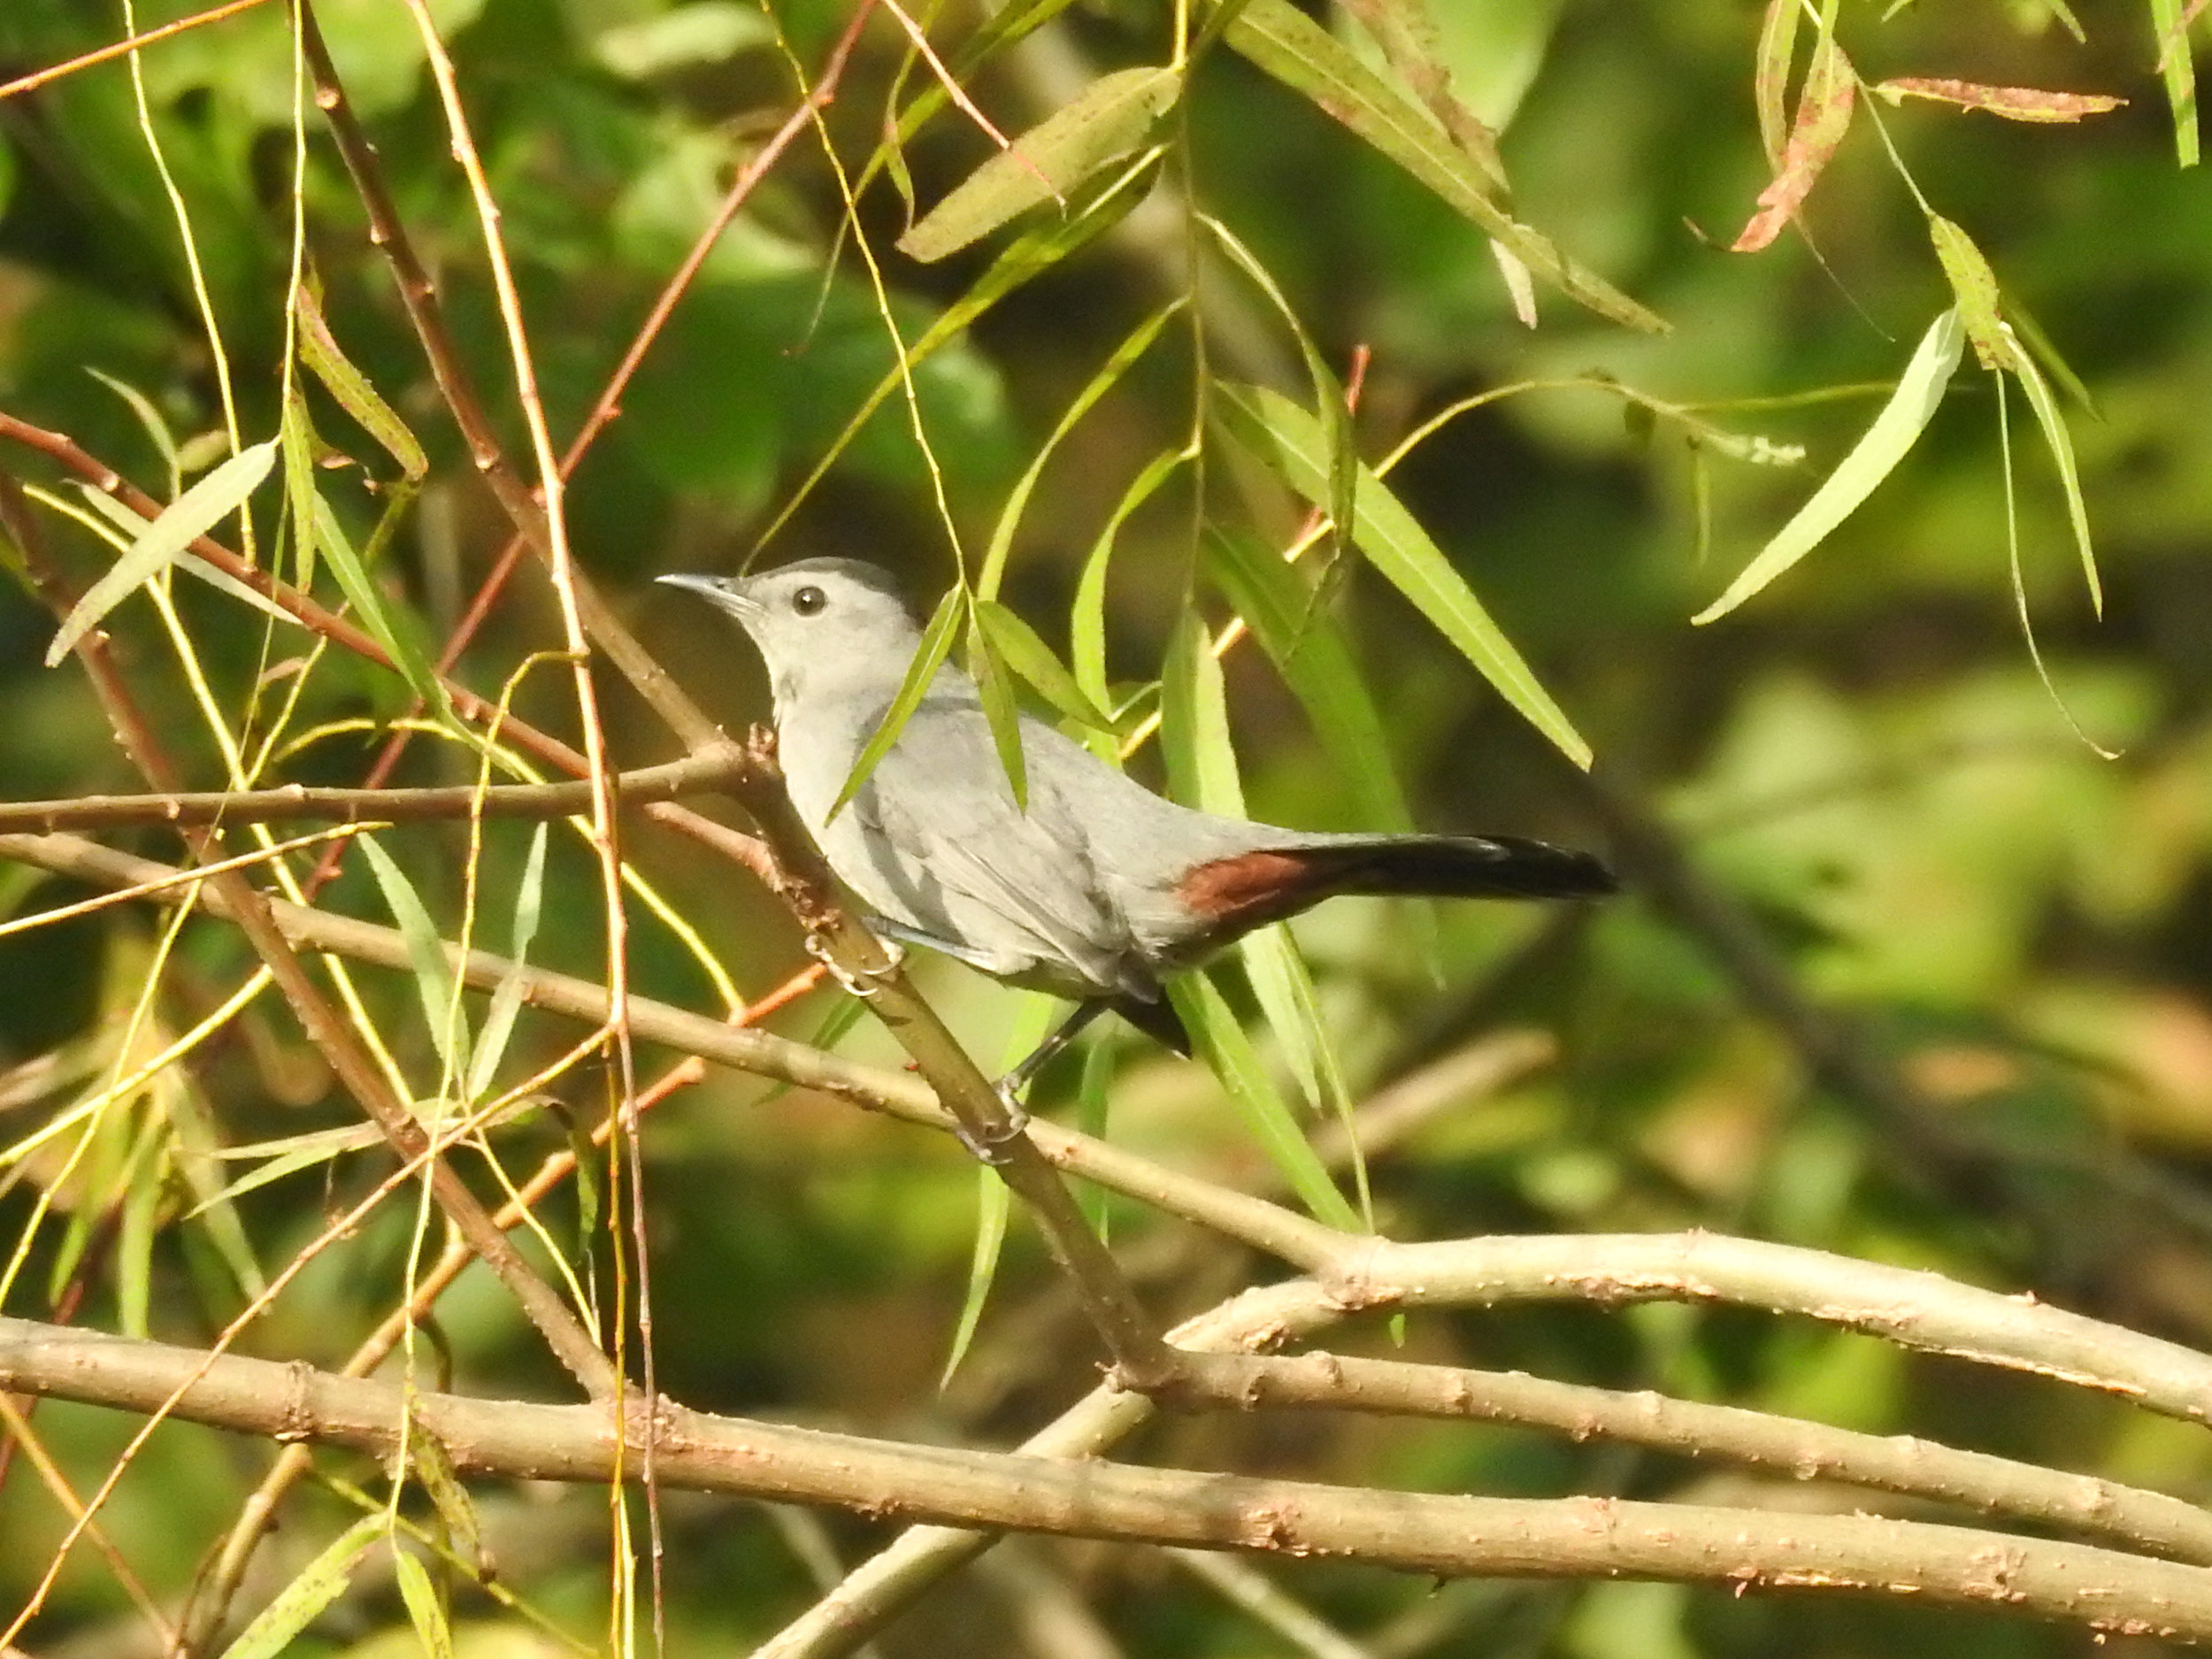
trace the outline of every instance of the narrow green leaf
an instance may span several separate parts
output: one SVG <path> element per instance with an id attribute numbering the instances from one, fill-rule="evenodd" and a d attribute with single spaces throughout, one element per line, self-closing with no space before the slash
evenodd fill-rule
<path id="1" fill-rule="evenodd" d="M 2032 667 L 2047 697 L 2077 739 L 2102 759 L 2109 761 L 2119 759 L 2119 752 L 2100 744 L 2089 735 L 2067 704 L 2042 653 L 2035 632 L 2024 576 L 2018 528 L 2017 491 L 2012 460 L 2008 399 L 2001 373 L 1995 380 L 2003 499 L 2005 503 L 2008 572 L 2016 615 Z"/>
<path id="2" fill-rule="evenodd" d="M 1360 1228 L 1358 1217 L 1299 1128 L 1294 1115 L 1274 1087 L 1250 1042 L 1222 995 L 1202 972 L 1179 975 L 1168 985 L 1168 994 L 1201 1058 L 1219 1082 L 1275 1167 L 1317 1218 L 1350 1232 Z"/>
<path id="3" fill-rule="evenodd" d="M 394 1556 L 395 1573 L 401 1596 L 426 1659 L 454 1659 L 454 1642 L 444 1607 L 426 1569 L 411 1548 L 395 1548 Z"/>
<path id="4" fill-rule="evenodd" d="M 164 1147 L 168 1136 L 165 1122 L 158 1114 L 150 1112 L 143 1120 L 127 1165 L 120 1221 L 116 1238 L 118 1324 L 124 1335 L 141 1340 L 148 1338 L 151 1290 L 151 1257 L 164 1194 Z"/>
<path id="5" fill-rule="evenodd" d="M 317 566 L 316 503 L 319 492 L 315 480 L 315 461 L 319 444 L 304 396 L 296 386 L 285 407 L 279 430 L 283 461 L 286 515 L 294 549 L 294 585 L 301 594 L 312 593 Z"/>
<path id="6" fill-rule="evenodd" d="M 2004 327 L 2005 339 L 2010 343 L 2012 368 L 2030 402 L 2059 473 L 2079 558 L 2094 612 L 2101 618 L 2103 600 L 2076 456 L 2063 417 L 2050 388 L 2032 357 L 2008 327 Z"/>
<path id="7" fill-rule="evenodd" d="M 1931 216 L 1930 231 L 1938 258 L 1956 300 L 1960 320 L 1981 367 L 1993 371 L 2006 366 L 2014 349 L 2002 332 L 1998 280 L 1985 257 L 1963 229 L 1942 216 Z"/>
<path id="8" fill-rule="evenodd" d="M 1379 831 L 1411 831 L 1411 814 L 1391 761 L 1391 741 L 1381 715 L 1366 687 L 1341 626 L 1333 615 L 1310 607 L 1311 594 L 1281 557 L 1246 536 L 1210 530 L 1204 544 L 1202 566 L 1208 577 L 1241 617 L 1305 711 L 1312 728 L 1354 793 L 1360 824 Z"/>
<path id="9" fill-rule="evenodd" d="M 1348 1138 L 1362 1217 L 1371 1232 L 1373 1221 L 1371 1194 L 1356 1132 L 1355 1108 L 1333 1038 L 1320 1006 L 1318 993 L 1309 966 L 1288 925 L 1277 924 L 1248 935 L 1240 941 L 1240 952 L 1255 994 L 1314 1112 L 1334 1116 Z"/>
<path id="10" fill-rule="evenodd" d="M 1171 796 L 1186 805 L 1227 817 L 1244 817 L 1244 803 L 1227 722 L 1225 686 L 1219 662 L 1211 653 L 1207 628 L 1194 607 L 1187 605 L 1179 616 L 1163 672 L 1160 740 Z"/>
<path id="11" fill-rule="evenodd" d="M 192 542 L 229 514 L 240 509 L 267 476 L 276 459 L 278 443 L 274 439 L 249 448 L 216 467 L 161 512 L 73 608 L 49 647 L 44 661 L 49 668 L 58 664 L 114 606 L 151 580 Z"/>
<path id="12" fill-rule="evenodd" d="M 2186 34 L 2194 6 L 2185 12 L 2183 0 L 2151 0 L 2149 8 L 2158 50 L 2158 64 L 2174 119 L 2178 165 L 2185 168 L 2198 165 L 2200 155 L 2196 87 L 2192 50 Z"/>
<path id="13" fill-rule="evenodd" d="M 344 411 L 397 462 L 407 479 L 419 480 L 426 476 L 430 466 L 424 449 L 403 420 L 346 355 L 330 329 L 322 310 L 318 285 L 311 281 L 301 285 L 296 295 L 301 358 Z"/>
<path id="14" fill-rule="evenodd" d="M 2002 311 L 2011 328 L 2062 391 L 2073 401 L 2093 419 L 2102 423 L 2106 417 L 2090 389 L 2062 356 L 2036 318 L 2014 293 L 2002 295 Z"/>
<path id="15" fill-rule="evenodd" d="M 1095 707 L 1111 709 L 1114 700 L 1106 664 L 1105 598 L 1110 565 L 1121 527 L 1190 457 L 1187 450 L 1156 454 L 1126 488 L 1086 557 L 1071 615 L 1071 667 L 1079 687 Z M 1090 741 L 1094 752 L 1118 764 L 1118 744 L 1102 735 Z"/>
<path id="16" fill-rule="evenodd" d="M 385 1534 L 388 1524 L 384 1514 L 365 1515 L 311 1561 L 273 1598 L 224 1652 L 221 1659 L 278 1659 L 296 1636 L 344 1594 L 364 1554 Z"/>
<path id="17" fill-rule="evenodd" d="M 1652 333 L 1667 333 L 1671 325 L 1574 260 L 1542 233 L 1513 219 L 1494 198 L 1485 178 L 1432 117 L 1288 0 L 1250 0 L 1225 30 L 1226 43 L 1257 67 L 1309 98 L 1319 109 L 1387 157 L 1520 258 L 1525 265 L 1579 304 L 1631 327 Z"/>
<path id="18" fill-rule="evenodd" d="M 1093 175 L 1142 148 L 1156 121 L 1172 106 L 1182 85 L 1179 72 L 1165 66 L 1140 66 L 1110 73 L 987 161 L 899 240 L 899 250 L 923 263 L 934 262 L 961 250 L 1046 200 L 1058 200 Z"/>
<path id="19" fill-rule="evenodd" d="M 1145 180 L 1164 151 L 1156 148 L 1126 165 L 1117 176 L 1083 188 L 1066 211 L 1018 234 L 971 288 L 942 312 L 905 352 L 910 373 L 937 350 L 956 338 L 1006 295 L 1068 258 L 1124 218 L 1143 199 Z M 766 544 L 805 501 L 875 412 L 902 382 L 896 365 L 882 376 L 755 541 L 756 550 Z"/>
<path id="20" fill-rule="evenodd" d="M 1080 725 L 1106 733 L 1113 732 L 1112 718 L 1089 699 L 1045 642 L 1018 614 L 993 599 L 982 598 L 975 602 L 976 618 L 1002 664 L 1059 711 Z"/>
<path id="21" fill-rule="evenodd" d="M 1027 468 L 1010 493 L 983 558 L 974 589 L 986 601 L 995 600 L 1015 532 L 1026 504 L 1049 458 L 1073 427 L 1146 352 L 1167 322 L 1187 303 L 1179 296 L 1154 312 L 1127 335 L 1071 401 Z"/>
<path id="22" fill-rule="evenodd" d="M 303 626 L 297 618 L 256 589 L 187 549 L 176 554 L 175 568 L 280 622 L 294 627 Z M 150 522 L 114 498 L 85 482 L 76 485 L 84 505 L 115 530 L 114 542 L 120 551 L 142 533 Z"/>
<path id="23" fill-rule="evenodd" d="M 1005 1240 L 1011 1204 L 1011 1192 L 996 1171 L 979 1164 L 977 1170 L 979 1179 L 976 1229 L 968 1281 L 959 1319 L 939 1381 L 940 1392 L 949 1386 L 971 1345 L 988 1298 Z"/>
<path id="24" fill-rule="evenodd" d="M 1801 0 L 1768 0 L 1755 55 L 1755 98 L 1762 142 L 1770 168 L 1779 171 L 1787 134 L 1787 90 L 1794 57 L 1796 35 L 1801 13 Z"/>
<path id="25" fill-rule="evenodd" d="M 1592 758 L 1589 747 L 1417 520 L 1373 472 L 1360 468 L 1353 539 L 1371 564 L 1409 599 L 1516 709 L 1578 765 L 1587 769 Z M 1324 505 L 1329 486 L 1326 449 L 1321 427 L 1311 414 L 1268 388 L 1225 385 L 1214 401 L 1215 419 L 1231 436 L 1280 474 L 1308 501 Z"/>
<path id="26" fill-rule="evenodd" d="M 86 373 L 125 402 L 159 454 L 169 474 L 173 493 L 181 488 L 182 469 L 180 449 L 165 419 L 145 394 L 119 378 L 88 365 Z"/>
<path id="27" fill-rule="evenodd" d="M 479 1034 L 464 1094 L 465 1098 L 474 1102 L 490 1091 L 521 1007 L 525 970 L 540 918 L 549 826 L 541 822 L 535 827 L 518 893 L 511 937 L 510 966 L 495 989 Z"/>
<path id="28" fill-rule="evenodd" d="M 465 1013 L 456 996 L 456 982 L 442 939 L 414 886 L 373 834 L 365 833 L 357 838 L 403 938 L 433 1043 L 449 1075 L 460 1076 L 468 1072 L 468 1033 Z"/>
<path id="29" fill-rule="evenodd" d="M 1203 215 L 1202 220 L 1233 261 L 1267 297 L 1297 343 L 1310 379 L 1329 459 L 1327 496 L 1319 505 L 1327 517 L 1328 542 L 1325 553 L 1324 572 L 1336 572 L 1353 518 L 1360 462 L 1346 393 L 1294 307 L 1259 259 L 1218 220 Z M 1324 588 L 1332 579 L 1325 575 Z"/>
<path id="30" fill-rule="evenodd" d="M 394 617 L 383 594 L 370 575 L 365 559 L 357 552 L 335 513 L 311 484 L 310 510 L 315 542 L 326 555 L 333 573 L 351 608 L 356 620 L 375 639 L 413 693 L 430 709 L 449 715 L 449 703 L 430 660 L 411 630 L 403 627 Z"/>
<path id="31" fill-rule="evenodd" d="M 1792 567 L 1855 511 L 1909 452 L 1939 404 L 1963 353 L 1965 334 L 1955 306 L 1938 318 L 1922 339 L 1890 399 L 1847 456 L 1713 604 L 1692 618 L 1701 626 L 1728 613 Z"/>
<path id="32" fill-rule="evenodd" d="M 444 1540 L 453 1553 L 481 1572 L 491 1563 L 484 1545 L 482 1524 L 448 1450 L 440 1439 L 418 1423 L 411 1425 L 408 1439 L 410 1460 L 417 1478 L 432 1502 L 444 1533 Z"/>
<path id="33" fill-rule="evenodd" d="M 956 584 L 946 593 L 924 631 L 921 642 L 900 687 L 833 803 L 829 816 L 833 818 L 856 795 L 921 701 L 949 651 L 957 627 L 965 614 L 966 590 Z"/>
<path id="34" fill-rule="evenodd" d="M 1012 677 L 977 619 L 972 616 L 965 647 L 966 667 L 976 685 L 999 760 L 1007 776 L 1018 810 L 1026 812 L 1028 785 L 1019 725 L 1020 717 Z"/>
<path id="35" fill-rule="evenodd" d="M 1109 1126 L 1114 1060 L 1113 1044 L 1094 1034 L 1086 1048 L 1072 1121 L 1076 1129 L 1095 1140 L 1104 1140 Z M 1111 1194 L 1104 1187 L 1085 1183 L 1079 1189 L 1078 1199 L 1087 1222 L 1103 1242 L 1109 1240 Z"/>
<path id="36" fill-rule="evenodd" d="M 250 1146 L 223 1148 L 225 1162 L 250 1157 L 282 1147 L 248 1171 L 196 1205 L 189 1214 L 193 1217 L 296 1172 L 328 1164 L 338 1154 L 384 1142 L 381 1132 L 372 1123 L 340 1126 Z"/>

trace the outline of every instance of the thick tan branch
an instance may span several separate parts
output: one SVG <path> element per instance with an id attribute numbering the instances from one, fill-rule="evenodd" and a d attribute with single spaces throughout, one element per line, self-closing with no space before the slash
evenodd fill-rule
<path id="1" fill-rule="evenodd" d="M 1847 1589 L 1908 1596 L 1947 1606 L 2016 1610 L 2076 1624 L 2190 1641 L 2212 1640 L 2212 1571 L 2085 1547 L 1872 1517 L 1801 1516 L 1606 1500 L 1516 1500 L 1389 1492 L 896 1443 L 669 1409 L 656 1426 L 657 1478 L 664 1484 L 926 1521 L 1110 1540 L 1349 1559 L 1426 1574 L 1548 1577 L 1635 1576 L 1730 1586 Z M 438 1440 L 464 1473 L 596 1482 L 639 1473 L 638 1446 L 620 1446 L 608 1410 L 422 1393 L 388 1382 L 0 1318 L 0 1387 L 145 1412 L 177 1395 L 173 1416 L 247 1433 L 314 1440 L 387 1455 L 397 1447 L 405 1415 Z"/>

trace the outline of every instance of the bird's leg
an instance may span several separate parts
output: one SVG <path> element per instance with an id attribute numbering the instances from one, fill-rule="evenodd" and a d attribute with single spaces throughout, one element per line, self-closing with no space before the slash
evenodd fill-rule
<path id="1" fill-rule="evenodd" d="M 1059 1055 L 1083 1030 L 1111 1005 L 1105 1000 L 1094 998 L 1079 1002 L 1039 1046 L 1002 1076 L 996 1087 L 1002 1099 L 1011 1105 L 1046 1064 Z"/>
<path id="2" fill-rule="evenodd" d="M 1036 1048 L 998 1079 L 994 1090 L 1010 1115 L 1006 1122 L 983 1136 L 972 1136 L 961 1129 L 954 1132 L 964 1146 L 982 1163 L 995 1167 L 1005 1162 L 1004 1146 L 1025 1129 L 1029 1118 L 1020 1096 L 1039 1071 L 1069 1045 L 1109 1004 L 1095 999 L 1079 1003 L 1072 1011 Z"/>

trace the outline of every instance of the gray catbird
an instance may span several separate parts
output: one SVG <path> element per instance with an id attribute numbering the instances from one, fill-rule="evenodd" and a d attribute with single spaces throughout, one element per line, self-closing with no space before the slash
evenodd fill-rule
<path id="1" fill-rule="evenodd" d="M 1594 856 L 1525 840 L 1468 836 L 1302 833 L 1194 811 L 1160 798 L 1041 721 L 1020 718 L 1028 810 L 1018 808 L 972 680 L 948 663 L 851 803 L 833 817 L 831 809 L 898 689 L 920 643 L 920 631 L 886 572 L 858 561 L 816 557 L 749 577 L 663 576 L 734 617 L 761 651 L 772 681 L 780 759 L 791 800 L 837 876 L 871 907 L 881 933 L 949 954 L 1005 981 L 1077 1000 L 1076 1014 L 1006 1079 L 1017 1089 L 1087 1020 L 1107 1007 L 1184 1053 L 1188 1037 L 1160 991 L 1163 977 L 1193 966 L 1246 932 L 1340 894 L 1586 899 L 1614 891 L 1614 878 Z"/>

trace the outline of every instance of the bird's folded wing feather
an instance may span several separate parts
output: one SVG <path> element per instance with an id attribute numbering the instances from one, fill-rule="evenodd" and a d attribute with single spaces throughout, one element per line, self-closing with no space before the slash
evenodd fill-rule
<path id="1" fill-rule="evenodd" d="M 926 868 L 938 885 L 989 912 L 1042 957 L 1064 956 L 1097 984 L 1144 993 L 1150 985 L 1128 984 L 1127 927 L 1092 870 L 1086 837 L 1054 799 L 1033 795 L 1027 815 L 1018 809 L 979 710 L 969 720 L 933 722 L 929 729 L 943 741 L 918 736 L 913 726 L 880 762 L 872 787 L 854 803 L 872 816 L 879 832 Z"/>

